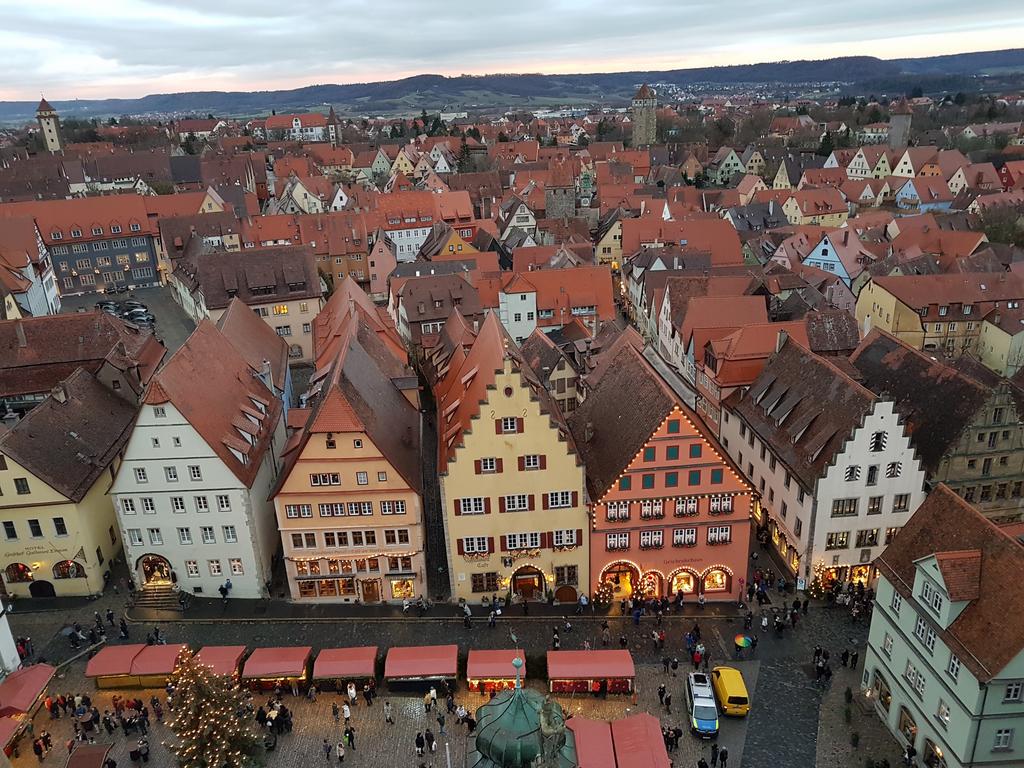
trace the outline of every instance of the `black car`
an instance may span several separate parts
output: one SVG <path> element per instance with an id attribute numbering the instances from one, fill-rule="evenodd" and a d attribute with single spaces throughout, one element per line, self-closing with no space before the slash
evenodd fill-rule
<path id="1" fill-rule="evenodd" d="M 148 307 L 143 303 L 133 299 L 122 301 L 122 305 L 126 311 L 137 310 L 137 309 L 148 310 Z"/>

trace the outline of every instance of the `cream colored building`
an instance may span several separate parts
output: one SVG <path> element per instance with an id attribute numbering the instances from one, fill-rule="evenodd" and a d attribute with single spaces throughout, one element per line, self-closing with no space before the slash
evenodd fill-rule
<path id="1" fill-rule="evenodd" d="M 494 596 L 518 600 L 552 600 L 572 604 L 589 583 L 589 524 L 584 487 L 584 471 L 563 418 L 553 400 L 518 353 L 494 313 L 488 314 L 469 352 L 456 350 L 435 393 L 438 408 L 439 452 L 438 466 L 453 598 L 479 603 Z"/>
<path id="2" fill-rule="evenodd" d="M 85 596 L 102 593 L 111 561 L 121 550 L 112 501 L 108 494 L 121 459 L 135 413 L 135 404 L 109 390 L 83 369 L 78 369 L 0 439 L 0 524 L 3 528 L 0 547 L 4 592 L 19 597 Z"/>

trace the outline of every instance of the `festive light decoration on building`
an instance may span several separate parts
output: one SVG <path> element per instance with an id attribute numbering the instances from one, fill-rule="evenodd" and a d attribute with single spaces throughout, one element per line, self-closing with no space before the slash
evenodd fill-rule
<path id="1" fill-rule="evenodd" d="M 192 654 L 186 651 L 181 656 L 170 681 L 174 691 L 173 719 L 169 724 L 177 739 L 167 745 L 176 756 L 180 768 L 242 768 L 255 762 L 256 755 L 262 752 L 262 742 L 244 694 L 232 677 L 215 675 L 211 669 L 197 662 Z"/>

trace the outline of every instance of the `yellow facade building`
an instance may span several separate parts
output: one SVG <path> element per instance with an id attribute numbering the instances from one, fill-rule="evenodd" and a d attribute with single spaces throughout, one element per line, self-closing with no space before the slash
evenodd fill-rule
<path id="1" fill-rule="evenodd" d="M 571 436 L 554 401 L 525 363 L 494 314 L 487 315 L 469 351 L 455 350 L 435 391 L 438 413 L 438 469 L 453 599 L 487 603 L 494 597 L 510 600 L 574 602 L 589 582 L 589 522 L 584 491 L 584 473 Z"/>
<path id="2" fill-rule="evenodd" d="M 0 564 L 5 594 L 21 597 L 81 596 L 102 593 L 110 561 L 122 550 L 113 505 L 108 494 L 135 416 L 135 405 L 102 385 L 93 375 L 79 368 L 0 439 L 0 524 L 4 529 L 0 542 Z"/>

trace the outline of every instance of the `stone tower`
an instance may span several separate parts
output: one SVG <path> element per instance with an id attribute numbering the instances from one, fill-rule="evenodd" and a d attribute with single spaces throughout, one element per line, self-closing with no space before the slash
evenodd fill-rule
<path id="1" fill-rule="evenodd" d="M 908 146 L 913 112 L 905 97 L 895 104 L 891 105 L 890 110 L 888 141 L 890 147 L 897 149 L 904 149 Z"/>
<path id="2" fill-rule="evenodd" d="M 652 146 L 656 141 L 656 121 L 657 101 L 655 93 L 647 84 L 643 84 L 634 95 L 632 102 L 632 147 Z"/>
<path id="3" fill-rule="evenodd" d="M 47 150 L 52 153 L 57 153 L 63 151 L 63 143 L 60 130 L 59 118 L 56 111 L 43 97 L 37 109 L 37 119 Z"/>

